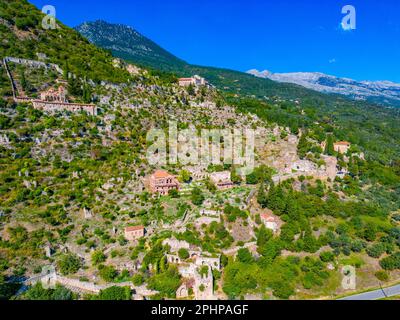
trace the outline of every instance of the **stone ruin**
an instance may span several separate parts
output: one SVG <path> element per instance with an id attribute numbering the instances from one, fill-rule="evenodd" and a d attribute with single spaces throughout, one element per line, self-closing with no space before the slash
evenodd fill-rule
<path id="1" fill-rule="evenodd" d="M 9 147 L 10 149 L 10 142 L 7 136 L 8 135 L 3 134 L 5 135 L 0 135 L 0 146 L 1 146 L 8 149 Z"/>

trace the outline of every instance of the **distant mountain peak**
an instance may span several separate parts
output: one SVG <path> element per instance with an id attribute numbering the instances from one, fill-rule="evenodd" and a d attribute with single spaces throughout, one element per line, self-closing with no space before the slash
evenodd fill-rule
<path id="1" fill-rule="evenodd" d="M 297 99 L 307 96 L 319 96 L 323 93 L 331 93 L 340 94 L 358 100 L 368 100 L 372 102 L 389 105 L 400 106 L 400 90 L 399 85 L 383 81 L 379 82 L 358 82 L 351 79 L 339 78 L 316 72 L 304 72 L 275 74 L 267 70 L 261 71 L 254 69 L 246 73 L 226 69 L 206 67 L 192 65 L 180 59 L 141 34 L 132 27 L 121 24 L 110 23 L 102 20 L 86 22 L 74 28 L 91 42 L 100 47 L 111 51 L 114 56 L 143 66 L 174 73 L 179 76 L 190 76 L 196 74 L 206 78 L 213 84 L 223 90 L 239 93 L 246 92 L 250 95 L 263 97 L 268 95 L 286 97 Z"/>
<path id="2" fill-rule="evenodd" d="M 159 46 L 151 40 L 141 34 L 132 27 L 127 25 L 110 23 L 102 20 L 97 20 L 90 22 L 85 22 L 74 28 L 91 42 L 103 48 L 110 50 L 116 56 L 123 59 L 129 60 L 133 57 L 135 57 L 135 62 L 140 64 L 149 65 L 157 64 L 166 66 L 171 65 L 181 66 L 186 63 Z"/>
<path id="3" fill-rule="evenodd" d="M 324 93 L 329 93 L 340 94 L 354 98 L 358 100 L 368 100 L 379 103 L 392 104 L 400 106 L 400 84 L 389 81 L 358 81 L 348 78 L 342 78 L 318 72 L 304 72 L 282 73 L 273 73 L 267 70 L 259 71 L 256 69 L 253 69 L 246 72 L 257 77 L 271 80 L 283 83 L 290 83 L 299 85 L 309 89 L 315 90 Z"/>

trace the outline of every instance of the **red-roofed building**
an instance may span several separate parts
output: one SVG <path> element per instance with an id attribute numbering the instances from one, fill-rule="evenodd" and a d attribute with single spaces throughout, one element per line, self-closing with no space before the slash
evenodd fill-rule
<path id="1" fill-rule="evenodd" d="M 179 85 L 184 87 L 192 85 L 195 86 L 202 86 L 207 84 L 206 80 L 203 78 L 197 75 L 194 76 L 190 78 L 180 78 L 179 81 Z"/>
<path id="2" fill-rule="evenodd" d="M 260 217 L 262 222 L 265 226 L 268 229 L 272 230 L 274 233 L 278 231 L 279 227 L 279 222 L 278 218 L 274 216 L 272 211 L 270 210 L 268 210 L 261 214 L 260 213 Z"/>
<path id="3" fill-rule="evenodd" d="M 139 239 L 145 236 L 145 230 L 144 226 L 131 226 L 125 228 L 125 238 L 130 241 L 138 240 Z"/>
<path id="4" fill-rule="evenodd" d="M 343 154 L 347 153 L 350 148 L 351 144 L 349 142 L 345 141 L 341 141 L 334 143 L 334 150 L 339 153 Z"/>
<path id="5" fill-rule="evenodd" d="M 162 195 L 168 195 L 169 191 L 174 189 L 177 190 L 179 189 L 179 183 L 175 177 L 167 172 L 168 171 L 161 170 L 157 170 L 154 174 L 150 176 L 150 180 L 149 178 L 151 192 L 156 193 L 158 193 Z"/>

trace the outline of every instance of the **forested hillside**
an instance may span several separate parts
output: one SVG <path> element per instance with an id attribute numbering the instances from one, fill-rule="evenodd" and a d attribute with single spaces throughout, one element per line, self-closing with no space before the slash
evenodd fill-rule
<path id="1" fill-rule="evenodd" d="M 57 30 L 43 30 L 40 25 L 42 14 L 25 0 L 0 1 L 0 54 L 56 63 L 64 70 L 62 76 L 47 69 L 10 62 L 10 69 L 27 95 L 40 99 L 44 90 L 65 88 L 65 100 L 96 105 L 98 112 L 90 114 L 81 109 L 52 109 L 53 101 L 48 101 L 49 109 L 36 108 L 33 100 L 13 99 L 4 64 L 1 66 L 0 119 L 0 299 L 55 300 L 203 299 L 243 299 L 254 297 L 262 299 L 306 299 L 335 298 L 346 293 L 341 285 L 344 265 L 357 268 L 359 290 L 397 282 L 400 277 L 400 141 L 399 115 L 397 110 L 317 93 L 292 85 L 288 86 L 226 70 L 189 66 L 180 73 L 129 65 L 90 43 L 75 31 L 59 23 Z M 170 121 L 175 121 L 180 131 L 193 127 L 192 135 L 204 129 L 246 130 L 257 129 L 254 152 L 255 169 L 247 175 L 240 175 L 231 163 L 210 164 L 177 162 L 151 165 L 148 150 L 154 139 L 146 136 L 153 128 L 168 134 Z M 176 75 L 203 74 L 212 85 L 178 85 Z M 62 284 L 49 289 L 25 279 L 46 279 L 50 266 Z M 151 184 L 152 179 L 169 179 L 162 193 Z M 334 148 L 340 142 L 348 147 L 344 152 Z M 189 282 L 191 290 L 178 290 Z M 179 150 L 184 151 L 185 143 L 180 141 Z M 82 294 L 82 287 L 89 288 L 89 293 Z"/>
<path id="2" fill-rule="evenodd" d="M 112 55 L 90 43 L 78 33 L 57 21 L 57 28 L 46 30 L 40 27 L 44 16 L 37 8 L 26 1 L 14 1 L 2 0 L 0 3 L 0 30 L 1 40 L 0 53 L 1 57 L 10 56 L 36 60 L 38 59 L 37 53 L 45 54 L 48 58 L 48 62 L 54 63 L 59 65 L 67 72 L 71 72 L 78 76 L 98 81 L 102 80 L 119 82 L 126 81 L 129 75 L 128 72 L 122 72 L 112 66 Z"/>

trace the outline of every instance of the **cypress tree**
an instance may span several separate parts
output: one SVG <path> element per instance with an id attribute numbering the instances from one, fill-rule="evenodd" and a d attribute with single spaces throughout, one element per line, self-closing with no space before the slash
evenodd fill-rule
<path id="1" fill-rule="evenodd" d="M 334 148 L 333 135 L 331 134 L 329 134 L 327 138 L 326 146 L 325 149 L 325 153 L 328 155 L 333 156 L 335 152 L 334 153 Z"/>

